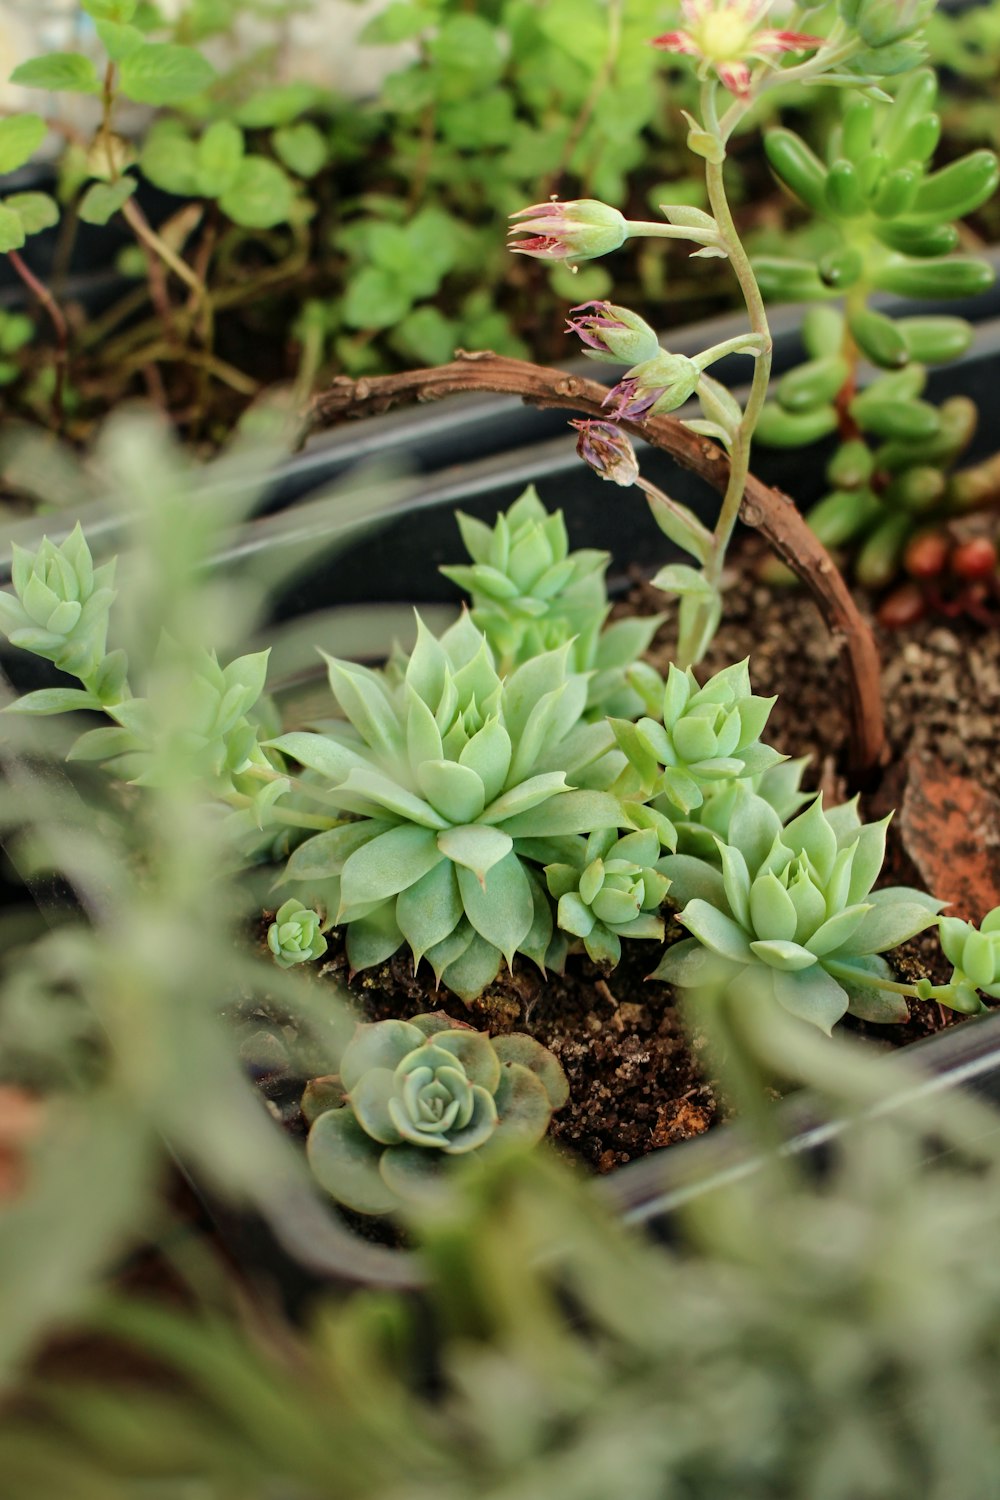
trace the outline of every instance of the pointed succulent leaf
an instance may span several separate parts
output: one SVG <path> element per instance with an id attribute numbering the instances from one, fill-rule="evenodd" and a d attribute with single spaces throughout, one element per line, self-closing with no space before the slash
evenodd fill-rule
<path id="1" fill-rule="evenodd" d="M 761 940 L 788 941 L 794 939 L 797 923 L 797 915 L 793 902 L 781 880 L 774 873 L 769 872 L 757 877 L 752 884 L 749 901 L 752 929 Z"/>
<path id="2" fill-rule="evenodd" d="M 341 900 L 344 908 L 385 899 L 412 885 L 443 859 L 435 834 L 432 830 L 405 824 L 390 829 L 356 850 L 345 861 L 341 874 Z"/>
<path id="3" fill-rule="evenodd" d="M 265 742 L 265 747 L 276 750 L 336 783 L 342 782 L 352 769 L 363 767 L 368 764 L 363 755 L 323 735 L 310 732 L 299 731 L 289 733 Z"/>
<path id="4" fill-rule="evenodd" d="M 624 819 L 622 804 L 611 794 L 598 791 L 572 790 L 560 793 L 529 811 L 504 820 L 500 827 L 513 838 L 526 837 L 539 837 L 588 832 L 601 828 L 622 826 Z"/>
<path id="5" fill-rule="evenodd" d="M 849 998 L 840 983 L 818 966 L 799 972 L 772 970 L 773 991 L 778 1003 L 791 1014 L 816 1026 L 828 1035 L 847 1011 Z"/>
<path id="6" fill-rule="evenodd" d="M 752 963 L 753 955 L 746 933 L 733 919 L 705 901 L 696 898 L 685 905 L 679 920 L 698 940 L 718 954 L 736 963 Z"/>
<path id="7" fill-rule="evenodd" d="M 482 990 L 496 979 L 501 965 L 502 955 L 499 949 L 480 935 L 470 925 L 471 939 L 442 972 L 442 978 L 447 987 L 465 1001 L 470 1002 L 481 994 Z"/>
<path id="8" fill-rule="evenodd" d="M 665 952 L 658 966 L 649 977 L 684 988 L 704 989 L 710 991 L 718 990 L 737 975 L 745 972 L 745 965 L 728 959 L 704 946 L 693 937 L 673 944 Z"/>
<path id="9" fill-rule="evenodd" d="M 395 918 L 395 901 L 389 900 L 357 919 L 348 921 L 346 944 L 347 957 L 352 971 L 357 972 L 383 962 L 394 954 L 404 940 Z"/>
<path id="10" fill-rule="evenodd" d="M 940 903 L 918 891 L 903 887 L 893 887 L 869 893 L 870 909 L 838 952 L 838 957 L 862 956 L 879 953 L 893 948 L 934 924 L 937 911 L 942 907 Z"/>
<path id="11" fill-rule="evenodd" d="M 443 859 L 413 884 L 399 894 L 396 902 L 395 915 L 399 928 L 412 951 L 416 966 L 427 952 L 443 941 L 455 930 L 463 915 L 463 907 L 454 863 L 447 859 Z"/>
<path id="12" fill-rule="evenodd" d="M 797 971 L 815 966 L 817 962 L 815 955 L 808 949 L 794 942 L 785 940 L 757 940 L 750 943 L 750 948 L 755 956 L 770 967 L 786 971 Z"/>
<path id="13" fill-rule="evenodd" d="M 491 719 L 469 741 L 460 753 L 459 764 L 476 772 L 483 784 L 486 802 L 491 803 L 497 798 L 505 785 L 510 767 L 512 751 L 510 736 L 498 719 Z"/>
<path id="14" fill-rule="evenodd" d="M 865 915 L 871 908 L 869 903 L 860 903 L 845 908 L 826 921 L 812 933 L 808 940 L 808 948 L 815 954 L 820 957 L 835 953 L 857 930 Z"/>
<path id="15" fill-rule="evenodd" d="M 489 871 L 512 851 L 513 839 L 509 833 L 483 824 L 473 824 L 467 826 L 450 828 L 438 834 L 437 841 L 438 849 L 457 866 L 465 867 L 474 872 L 477 877 L 484 879 Z"/>
<path id="16" fill-rule="evenodd" d="M 530 929 L 534 914 L 534 904 L 527 875 L 516 854 L 511 852 L 490 869 L 482 884 L 470 869 L 458 867 L 458 881 L 466 915 L 474 928 L 483 938 L 501 951 L 510 966 L 519 945 Z"/>
<path id="17" fill-rule="evenodd" d="M 285 867 L 284 878 L 290 880 L 316 880 L 339 874 L 347 858 L 357 850 L 393 826 L 385 821 L 367 820 L 363 822 L 345 823 L 333 829 L 314 835 L 294 850 Z"/>
<path id="18" fill-rule="evenodd" d="M 862 902 L 867 898 L 884 862 L 886 835 L 892 814 L 878 822 L 859 826 L 854 834 L 857 844 L 851 866 L 851 873 L 847 897 L 847 904 Z"/>

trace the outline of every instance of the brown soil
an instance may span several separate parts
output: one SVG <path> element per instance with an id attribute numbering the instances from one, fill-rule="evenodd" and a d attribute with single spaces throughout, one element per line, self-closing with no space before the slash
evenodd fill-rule
<path id="1" fill-rule="evenodd" d="M 670 986 L 644 978 L 660 958 L 658 944 L 636 943 L 616 971 L 604 973 L 583 956 L 570 958 L 565 975 L 543 979 L 530 963 L 519 960 L 469 1008 L 444 990 L 436 992 L 427 966 L 415 978 L 410 955 L 403 949 L 388 963 L 350 978 L 339 932 L 334 932 L 320 975 L 346 985 L 365 1019 L 374 1020 L 440 1010 L 493 1033 L 526 1030 L 554 1052 L 570 1079 L 571 1101 L 553 1120 L 552 1137 L 558 1147 L 601 1174 L 659 1147 L 701 1134 L 726 1114 L 725 1100 L 700 1063 L 703 1040 L 686 1036 Z M 992 728 L 1000 716 L 1000 637 L 965 621 L 944 625 L 930 621 L 899 635 L 881 637 L 888 729 L 894 760 L 882 781 L 862 797 L 865 817 L 880 817 L 901 798 L 909 757 L 930 756 L 997 793 L 1000 781 Z M 823 787 L 831 801 L 851 794 L 838 769 L 845 741 L 844 684 L 832 644 L 811 602 L 799 591 L 770 589 L 754 578 L 752 542 L 745 550 L 727 595 L 726 622 L 705 665 L 706 674 L 749 654 L 755 692 L 779 695 L 765 738 L 788 754 L 812 756 L 805 784 Z M 900 1045 L 962 1020 L 930 1003 L 912 1003 L 910 1022 L 893 1028 L 847 1022 L 882 1045 Z M 933 938 L 924 935 L 892 955 L 901 977 L 947 979 L 949 970 Z M 921 883 L 898 832 L 899 820 L 892 826 L 882 883 Z M 616 613 L 662 609 L 663 597 L 639 581 Z M 671 657 L 671 628 L 668 620 L 653 646 L 652 658 L 664 672 Z M 292 1099 L 280 1111 L 292 1128 L 301 1128 Z M 677 923 L 669 923 L 668 941 L 683 935 Z M 990 833 L 1000 845 L 1000 826 Z"/>

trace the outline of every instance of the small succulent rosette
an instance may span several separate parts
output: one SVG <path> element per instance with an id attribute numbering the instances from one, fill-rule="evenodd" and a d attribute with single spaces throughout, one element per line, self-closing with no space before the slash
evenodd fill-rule
<path id="1" fill-rule="evenodd" d="M 662 723 L 648 716 L 634 724 L 614 719 L 611 725 L 642 789 L 655 797 L 661 796 L 686 816 L 702 805 L 708 792 L 723 783 L 755 777 L 787 758 L 759 741 L 775 699 L 752 695 L 747 660 L 721 670 L 700 688 L 694 674 L 671 665 L 662 699 Z"/>
<path id="2" fill-rule="evenodd" d="M 303 1097 L 303 1111 L 311 1125 L 306 1151 L 316 1181 L 340 1204 L 364 1215 L 386 1215 L 424 1200 L 457 1163 L 474 1159 L 509 1143 L 533 1146 L 546 1134 L 552 1115 L 569 1099 L 566 1078 L 556 1058 L 536 1040 L 522 1033 L 491 1038 L 439 1012 L 417 1016 L 410 1021 L 390 1020 L 361 1025 L 343 1053 L 338 1078 L 314 1080 Z"/>
<path id="3" fill-rule="evenodd" d="M 693 936 L 668 948 L 654 976 L 686 989 L 726 992 L 739 1002 L 751 1005 L 770 1001 L 827 1032 L 848 1011 L 865 1019 L 882 1022 L 906 1020 L 907 1005 L 882 954 L 934 924 L 941 904 L 921 891 L 901 886 L 871 890 L 883 863 L 887 821 L 862 825 L 854 801 L 824 812 L 821 796 L 783 828 L 772 805 L 747 790 L 740 796 L 729 823 L 728 842 L 718 841 L 721 870 L 705 860 L 682 854 L 665 857 L 663 865 L 672 882 L 671 897 L 682 906 L 679 920 Z"/>
<path id="4" fill-rule="evenodd" d="M 305 906 L 295 898 L 290 898 L 279 908 L 267 934 L 267 944 L 275 961 L 280 967 L 287 968 L 316 959 L 327 951 L 327 941 L 321 930 L 322 921 L 318 912 Z"/>
<path id="5" fill-rule="evenodd" d="M 1000 907 L 996 907 L 984 917 L 978 930 L 970 923 L 958 918 L 946 917 L 939 919 L 939 934 L 944 956 L 954 965 L 950 982 L 943 986 L 924 985 L 924 997 L 938 1000 L 954 1009 L 968 1013 L 976 1013 L 986 1009 L 979 996 L 979 991 L 993 999 L 1000 999 Z"/>
<path id="6" fill-rule="evenodd" d="M 665 926 L 657 914 L 669 887 L 669 879 L 662 873 L 660 840 L 653 828 L 647 828 L 618 838 L 612 829 L 592 834 L 584 845 L 582 840 L 580 865 L 553 863 L 544 870 L 550 894 L 558 901 L 557 922 L 560 929 L 580 939 L 592 961 L 616 966 L 621 956 L 621 938 L 662 940 Z"/>

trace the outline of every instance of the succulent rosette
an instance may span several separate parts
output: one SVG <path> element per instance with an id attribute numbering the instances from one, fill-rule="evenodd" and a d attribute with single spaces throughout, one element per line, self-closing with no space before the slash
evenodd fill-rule
<path id="1" fill-rule="evenodd" d="M 419 622 L 417 643 L 402 672 L 379 672 L 328 657 L 329 681 L 348 722 L 332 721 L 320 732 L 290 732 L 270 744 L 309 769 L 329 805 L 351 820 L 307 839 L 290 857 L 284 878 L 321 884 L 329 921 L 347 925 L 347 956 L 355 971 L 382 962 L 407 942 L 417 964 L 425 955 L 439 981 L 467 1000 L 475 997 L 519 951 L 541 966 L 557 962 L 565 943 L 555 939 L 552 906 L 540 868 L 563 857 L 569 836 L 631 826 L 621 800 L 609 790 L 625 766 L 607 722 L 586 722 L 587 677 L 569 670 L 570 645 L 542 654 L 501 679 L 486 639 L 466 614 L 438 640 Z"/>
<path id="2" fill-rule="evenodd" d="M 114 560 L 96 568 L 79 523 L 59 547 L 44 537 L 36 553 L 30 553 L 13 543 L 12 570 L 13 593 L 0 592 L 0 627 L 11 643 L 52 662 L 59 668 L 88 682 L 104 658 L 110 607 L 114 599 Z"/>
<path id="3" fill-rule="evenodd" d="M 545 874 L 550 893 L 557 901 L 557 926 L 581 940 L 592 961 L 616 966 L 621 957 L 621 939 L 662 939 L 665 928 L 657 914 L 671 883 L 664 873 L 660 838 L 651 827 L 618 838 L 612 829 L 591 834 L 580 850 L 580 864 L 555 863 L 546 867 Z"/>
<path id="4" fill-rule="evenodd" d="M 572 670 L 589 673 L 588 708 L 594 715 L 620 714 L 626 717 L 641 711 L 641 700 L 627 682 L 627 672 L 648 647 L 663 617 L 659 615 L 605 624 L 610 606 L 603 577 L 610 555 L 594 549 L 571 550 L 562 511 L 548 513 L 532 485 L 491 527 L 472 517 L 457 512 L 462 538 L 472 560 L 471 565 L 446 566 L 440 571 L 471 595 L 473 621 L 484 633 L 496 654 L 501 675 L 543 652 L 570 642 Z"/>
<path id="5" fill-rule="evenodd" d="M 327 951 L 327 942 L 321 931 L 321 917 L 315 910 L 306 907 L 295 898 L 291 898 L 278 909 L 275 919 L 268 929 L 267 944 L 276 963 L 281 967 L 287 968 L 322 956 Z"/>
<path id="6" fill-rule="evenodd" d="M 671 665 L 662 701 L 662 723 L 646 716 L 634 724 L 615 720 L 613 729 L 643 791 L 653 797 L 663 797 L 674 808 L 688 815 L 703 804 L 708 789 L 723 783 L 755 777 L 787 758 L 759 741 L 775 699 L 756 696 L 751 691 L 748 664 L 745 660 L 720 671 L 700 688 L 694 674 Z"/>
<path id="7" fill-rule="evenodd" d="M 337 1201 L 361 1214 L 383 1215 L 424 1197 L 443 1172 L 514 1141 L 531 1146 L 545 1135 L 553 1113 L 567 1102 L 569 1088 L 557 1059 L 534 1039 L 521 1033 L 491 1038 L 439 1013 L 417 1016 L 411 1021 L 391 1020 L 361 1025 L 342 1055 L 339 1076 L 342 1104 L 329 1109 L 332 1079 L 307 1092 L 302 1105 L 311 1125 L 307 1149 L 310 1166 L 317 1180 Z"/>
<path id="8" fill-rule="evenodd" d="M 863 826 L 854 801 L 825 813 L 821 796 L 784 828 L 771 804 L 748 790 L 741 794 L 729 822 L 728 842 L 719 841 L 720 870 L 706 860 L 683 854 L 667 856 L 661 863 L 671 882 L 671 897 L 681 905 L 679 920 L 693 936 L 669 948 L 654 975 L 682 988 L 723 989 L 749 1004 L 769 999 L 827 1032 L 847 1012 L 875 1021 L 905 1020 L 907 1009 L 882 954 L 933 924 L 942 904 L 917 889 L 899 887 L 871 890 L 883 863 L 887 820 Z"/>
<path id="9" fill-rule="evenodd" d="M 949 984 L 942 986 L 925 985 L 926 997 L 937 999 L 954 1009 L 974 1014 L 984 1008 L 977 992 L 981 992 L 993 999 L 1000 999 L 1000 906 L 989 912 L 983 919 L 978 930 L 974 925 L 959 918 L 945 917 L 939 920 L 939 937 L 944 954 L 954 967 Z"/>

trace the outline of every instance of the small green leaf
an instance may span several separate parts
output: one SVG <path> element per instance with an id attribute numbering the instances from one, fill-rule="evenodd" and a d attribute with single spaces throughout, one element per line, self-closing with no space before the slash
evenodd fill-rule
<path id="1" fill-rule="evenodd" d="M 320 130 L 309 121 L 277 128 L 272 138 L 274 149 L 285 167 L 298 176 L 308 179 L 316 175 L 326 163 L 329 157 L 329 149 L 326 139 Z"/>
<path id="2" fill-rule="evenodd" d="M 62 688 L 51 688 L 31 692 L 15 700 L 8 708 L 8 712 L 30 715 L 48 715 L 82 709 L 100 709 L 100 703 L 93 694 L 78 689 Z"/>
<path id="3" fill-rule="evenodd" d="M 29 160 L 45 138 L 47 127 L 41 117 L 33 114 L 20 114 L 0 120 L 0 175 L 17 170 Z"/>
<path id="4" fill-rule="evenodd" d="M 14 210 L 0 204 L 0 253 L 6 253 L 19 249 L 24 245 L 26 236 L 24 227 L 20 217 Z"/>
<path id="5" fill-rule="evenodd" d="M 111 60 L 117 62 L 122 62 L 145 44 L 144 34 L 136 27 L 108 20 L 96 22 L 96 31 Z"/>
<path id="6" fill-rule="evenodd" d="M 234 117 L 237 124 L 249 129 L 272 128 L 290 123 L 298 117 L 314 103 L 319 91 L 312 85 L 301 82 L 270 86 L 254 94 L 240 106 Z"/>
<path id="7" fill-rule="evenodd" d="M 4 206 L 17 214 L 21 220 L 26 235 L 31 235 L 55 226 L 59 221 L 60 214 L 58 206 L 54 199 L 45 193 L 24 193 L 9 196 L 4 202 Z"/>
<path id="8" fill-rule="evenodd" d="M 203 91 L 210 86 L 215 77 L 215 71 L 207 60 L 193 48 L 167 43 L 144 43 L 121 62 L 120 89 L 132 101 L 157 106 L 175 104 Z"/>
<path id="9" fill-rule="evenodd" d="M 82 10 L 98 23 L 98 30 L 101 23 L 109 22 L 124 25 L 131 21 L 137 9 L 137 0 L 80 0 Z"/>
<path id="10" fill-rule="evenodd" d="M 26 87 L 40 88 L 50 92 L 77 92 L 87 94 L 99 94 L 101 87 L 99 77 L 92 61 L 78 53 L 64 53 L 56 52 L 29 60 L 17 67 L 10 76 L 10 82 Z"/>
<path id="11" fill-rule="evenodd" d="M 138 185 L 136 179 L 131 177 L 122 177 L 114 184 L 94 183 L 88 190 L 79 206 L 79 216 L 84 222 L 95 225 L 105 225 L 134 193 Z"/>
<path id="12" fill-rule="evenodd" d="M 289 220 L 295 200 L 294 185 L 285 172 L 275 163 L 262 156 L 250 155 L 243 159 L 232 183 L 219 199 L 220 206 L 233 222 L 244 228 L 270 228 Z"/>
<path id="13" fill-rule="evenodd" d="M 196 147 L 198 191 L 200 196 L 218 197 L 226 192 L 234 183 L 244 156 L 244 140 L 242 131 L 228 120 L 217 120 L 207 129 Z"/>
<path id="14" fill-rule="evenodd" d="M 395 276 L 375 266 L 366 266 L 348 283 L 342 306 L 342 318 L 348 327 L 360 329 L 378 329 L 395 325 L 405 316 L 411 306 L 412 298 Z"/>

